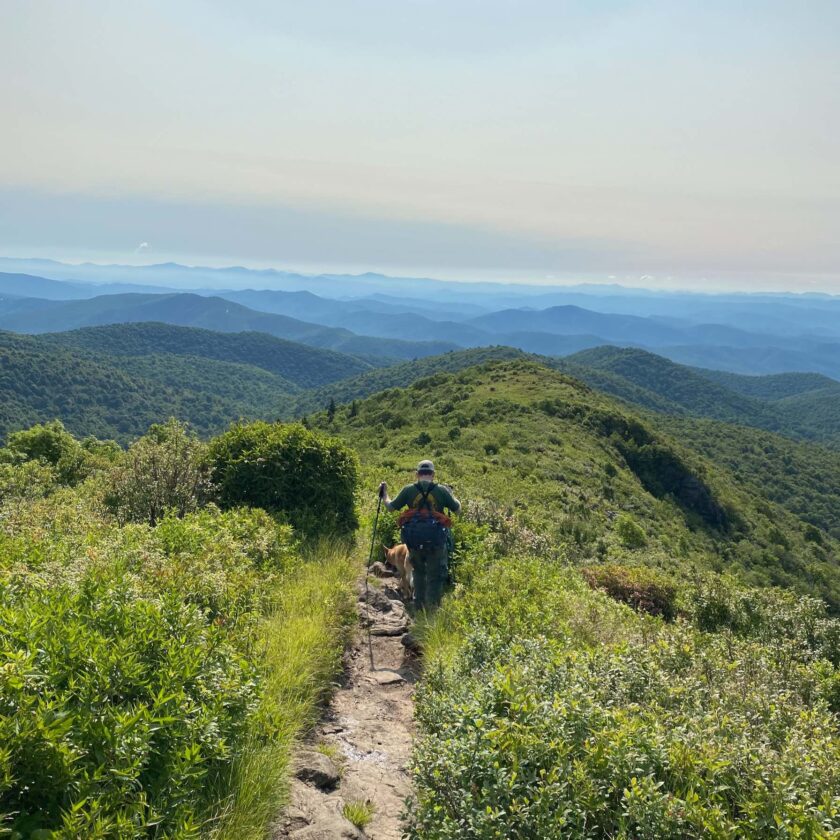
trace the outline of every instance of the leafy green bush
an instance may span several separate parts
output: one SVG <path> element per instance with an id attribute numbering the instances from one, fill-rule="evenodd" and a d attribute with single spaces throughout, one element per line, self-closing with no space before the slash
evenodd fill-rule
<path id="1" fill-rule="evenodd" d="M 173 834 L 196 835 L 201 788 L 230 762 L 232 747 L 244 736 L 249 711 L 258 700 L 255 667 L 232 644 L 228 630 L 207 620 L 198 607 L 185 604 L 177 591 L 166 591 L 157 599 L 137 599 L 126 584 L 110 578 L 86 578 L 75 591 L 67 587 L 14 594 L 6 592 L 0 602 L 0 624 L 5 628 L 2 656 L 4 663 L 0 700 L 4 713 L 0 720 L 0 778 L 7 780 L 0 797 L 0 811 L 12 815 L 14 829 L 25 835 L 39 828 L 60 829 L 62 836 L 131 837 L 144 835 L 162 815 Z"/>
<path id="2" fill-rule="evenodd" d="M 291 532 L 262 511 L 206 509 L 179 519 L 170 513 L 155 528 L 134 523 L 121 527 L 103 514 L 95 486 L 63 489 L 18 505 L 5 500 L 0 517 L 0 812 L 0 830 L 14 830 L 27 837 L 39 829 L 58 831 L 60 836 L 94 838 L 143 838 L 158 830 L 162 836 L 196 837 L 244 739 L 251 736 L 262 698 L 263 678 L 258 641 L 261 618 L 275 597 L 277 584 L 298 567 Z"/>
<path id="3" fill-rule="evenodd" d="M 51 467 L 58 482 L 70 486 L 74 486 L 98 470 L 106 469 L 120 454 L 119 446 L 112 441 L 100 441 L 94 438 L 87 438 L 80 443 L 68 432 L 60 421 L 55 420 L 48 423 L 36 425 L 28 429 L 12 433 L 9 437 L 6 449 L 0 451 L 0 462 L 10 463 L 21 462 L 35 462 Z"/>
<path id="4" fill-rule="evenodd" d="M 338 440 L 308 430 L 297 424 L 284 425 L 256 422 L 236 425 L 209 443 L 209 460 L 212 467 L 212 479 L 218 488 L 218 497 L 223 507 L 249 505 L 282 515 L 300 531 L 309 536 L 326 533 L 349 534 L 357 525 L 354 498 L 358 473 L 358 462 L 354 453 Z"/>
<path id="5" fill-rule="evenodd" d="M 667 619 L 673 619 L 677 611 L 676 603 L 677 587 L 673 581 L 652 569 L 642 566 L 631 567 L 612 564 L 601 566 L 590 566 L 581 570 L 582 575 L 593 588 L 603 591 L 613 599 L 629 605 L 634 609 Z"/>
<path id="6" fill-rule="evenodd" d="M 647 536 L 644 530 L 632 517 L 627 514 L 622 514 L 617 517 L 615 525 L 615 532 L 622 544 L 627 548 L 636 549 L 644 547 L 647 543 Z"/>
<path id="7" fill-rule="evenodd" d="M 476 631 L 451 670 L 432 672 L 419 697 L 419 720 L 423 733 L 416 751 L 415 777 L 419 791 L 409 836 L 429 840 L 483 837 L 528 838 L 705 838 L 828 837 L 840 830 L 840 813 L 836 797 L 840 776 L 840 746 L 834 718 L 823 703 L 804 695 L 786 675 L 782 661 L 769 650 L 756 651 L 750 644 L 735 645 L 735 663 L 731 662 L 729 645 L 718 637 L 699 637 L 684 627 L 651 643 L 590 652 L 563 644 L 523 639 L 507 647 Z"/>
<path id="8" fill-rule="evenodd" d="M 154 526 L 168 511 L 173 510 L 180 516 L 195 510 L 210 497 L 209 469 L 204 461 L 205 447 L 185 425 L 171 418 L 166 424 L 153 425 L 147 434 L 133 443 L 118 466 L 111 472 L 106 502 L 121 521 L 145 522 Z"/>

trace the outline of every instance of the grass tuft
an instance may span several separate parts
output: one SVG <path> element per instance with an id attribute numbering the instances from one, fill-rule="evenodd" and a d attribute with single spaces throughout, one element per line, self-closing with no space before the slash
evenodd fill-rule
<path id="1" fill-rule="evenodd" d="M 364 830 L 371 822 L 375 813 L 375 807 L 373 803 L 369 801 L 349 801 L 344 804 L 342 811 L 345 818 L 360 830 Z"/>

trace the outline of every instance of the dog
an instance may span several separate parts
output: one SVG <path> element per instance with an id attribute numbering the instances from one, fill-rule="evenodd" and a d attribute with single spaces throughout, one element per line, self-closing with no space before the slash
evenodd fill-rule
<path id="1" fill-rule="evenodd" d="M 400 590 L 405 601 L 410 601 L 413 597 L 413 566 L 410 559 L 408 547 L 404 544 L 398 544 L 391 548 L 383 545 L 385 561 L 398 571 L 400 578 Z"/>

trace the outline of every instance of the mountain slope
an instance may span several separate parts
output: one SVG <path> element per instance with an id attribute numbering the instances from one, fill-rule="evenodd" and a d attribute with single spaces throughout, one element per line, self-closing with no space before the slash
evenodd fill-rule
<path id="1" fill-rule="evenodd" d="M 77 436 L 93 435 L 125 441 L 145 432 L 151 424 L 173 416 L 191 423 L 202 435 L 220 430 L 239 417 L 276 417 L 298 388 L 279 377 L 258 368 L 196 357 L 167 355 L 141 357 L 113 356 L 45 344 L 33 337 L 0 332 L 0 435 L 58 417 Z"/>
<path id="2" fill-rule="evenodd" d="M 691 369 L 649 352 L 630 348 L 600 347 L 575 354 L 564 358 L 570 370 L 590 382 L 590 370 L 614 375 L 591 383 L 600 389 L 634 402 L 639 401 L 636 393 L 626 391 L 622 386 L 627 382 L 659 398 L 659 405 L 674 412 L 757 425 L 773 421 L 763 401 L 749 398 L 716 383 Z M 657 407 L 651 404 L 646 407 Z"/>
<path id="3" fill-rule="evenodd" d="M 580 560 L 612 559 L 621 562 L 643 562 L 669 569 L 700 567 L 735 571 L 752 584 L 778 584 L 821 595 L 835 608 L 840 607 L 840 569 L 837 543 L 823 530 L 819 542 L 807 538 L 810 525 L 754 488 L 672 437 L 654 414 L 642 418 L 619 403 L 558 372 L 529 361 L 498 362 L 417 381 L 408 388 L 388 390 L 337 412 L 332 423 L 321 413 L 312 422 L 344 437 L 363 453 L 371 488 L 382 477 L 398 484 L 410 478 L 413 466 L 421 457 L 433 457 L 444 481 L 451 482 L 462 498 L 492 501 L 515 510 L 523 524 L 545 534 Z M 618 524 L 628 517 L 639 527 L 645 550 L 626 546 Z"/>
<path id="4" fill-rule="evenodd" d="M 731 391 L 747 396 L 767 400 L 778 400 L 824 389 L 840 391 L 840 382 L 827 376 L 816 373 L 806 373 L 794 372 L 760 375 L 743 375 L 723 371 L 704 369 L 694 369 L 697 374 L 713 382 L 717 382 Z"/>
<path id="5" fill-rule="evenodd" d="M 592 386 L 645 408 L 666 413 L 714 419 L 751 426 L 799 438 L 840 445 L 840 383 L 815 374 L 789 374 L 764 377 L 747 377 L 690 368 L 643 350 L 603 347 L 573 355 L 552 364 L 577 376 Z M 774 398 L 761 398 L 760 394 L 771 394 Z"/>
<path id="6" fill-rule="evenodd" d="M 455 351 L 442 355 L 429 357 L 373 370 L 354 377 L 332 383 L 303 393 L 294 402 L 294 413 L 298 415 L 322 409 L 332 400 L 339 404 L 366 397 L 378 392 L 397 387 L 406 387 L 419 379 L 439 373 L 456 372 L 475 365 L 496 360 L 509 360 L 528 357 L 522 351 L 508 347 L 490 347 Z"/>

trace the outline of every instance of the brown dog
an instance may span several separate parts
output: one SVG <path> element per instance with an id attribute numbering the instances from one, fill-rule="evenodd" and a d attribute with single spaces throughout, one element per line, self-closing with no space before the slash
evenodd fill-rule
<path id="1" fill-rule="evenodd" d="M 398 571 L 400 576 L 400 587 L 404 600 L 409 602 L 413 597 L 413 566 L 410 559 L 408 547 L 403 544 L 399 544 L 389 549 L 383 545 L 385 561 Z"/>

